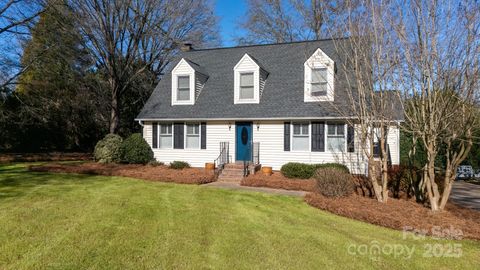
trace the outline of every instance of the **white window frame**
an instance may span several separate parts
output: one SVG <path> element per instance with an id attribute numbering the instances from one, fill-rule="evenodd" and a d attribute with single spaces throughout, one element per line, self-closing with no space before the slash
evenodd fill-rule
<path id="1" fill-rule="evenodd" d="M 328 73 L 329 71 L 327 67 L 317 67 L 311 69 L 311 74 L 310 93 L 312 96 L 319 97 L 323 97 L 327 95 L 328 93 Z M 313 75 L 315 71 L 316 71 L 319 70 L 326 71 L 327 74 L 325 78 L 323 78 L 323 81 L 314 82 L 314 77 Z M 320 85 L 326 85 L 325 94 L 321 95 L 314 95 L 313 86 L 317 84 Z"/>
<path id="2" fill-rule="evenodd" d="M 158 128 L 157 133 L 158 131 L 157 141 L 158 149 L 162 150 L 167 149 L 173 149 L 174 145 L 174 131 L 173 124 L 171 123 L 157 123 L 158 127 L 156 128 Z M 162 125 L 166 126 L 170 126 L 171 134 L 170 132 L 171 142 L 171 147 L 161 147 L 161 142 L 160 138 L 162 137 L 161 128 Z"/>
<path id="3" fill-rule="evenodd" d="M 299 121 L 295 122 L 291 122 L 290 127 L 291 132 L 290 139 L 290 151 L 293 152 L 300 152 L 304 153 L 307 152 L 311 152 L 311 122 Z M 308 137 L 308 149 L 306 150 L 295 150 L 293 147 L 293 139 L 295 135 L 294 132 L 294 125 L 298 125 L 298 124 L 302 125 L 306 124 L 308 128 L 308 136 L 304 136 L 307 137 Z"/>
<path id="4" fill-rule="evenodd" d="M 334 61 L 319 48 L 315 52 L 304 64 L 304 102 L 334 101 L 334 91 L 335 85 L 334 86 L 335 77 L 335 65 Z M 312 69 L 327 69 L 327 91 L 326 95 L 316 96 L 312 94 Z"/>
<path id="5" fill-rule="evenodd" d="M 335 122 L 325 123 L 325 151 L 331 153 L 346 153 L 347 151 L 347 125 L 344 123 Z M 328 138 L 329 136 L 328 131 L 328 127 L 331 125 L 339 126 L 337 125 L 343 125 L 344 132 L 343 137 L 345 142 L 344 144 L 343 151 L 337 152 L 339 151 L 331 151 L 328 146 Z M 341 137 L 338 135 L 330 135 L 332 136 Z M 337 133 L 337 129 L 335 129 L 335 133 Z"/>
<path id="6" fill-rule="evenodd" d="M 194 105 L 195 101 L 195 71 L 186 60 L 182 58 L 181 60 L 175 67 L 172 71 L 171 84 L 171 105 Z M 177 100 L 178 86 L 178 77 L 189 76 L 189 82 L 190 96 L 189 100 Z"/>
<path id="7" fill-rule="evenodd" d="M 201 149 L 201 138 L 202 140 L 201 133 L 201 123 L 197 122 L 185 122 L 184 125 L 184 150 L 192 150 Z M 188 131 L 187 126 L 190 125 L 198 125 L 198 147 L 187 148 L 187 141 Z"/>
<path id="8" fill-rule="evenodd" d="M 258 104 L 260 97 L 260 68 L 256 62 L 246 53 L 235 66 L 234 69 L 234 104 Z M 245 73 L 253 73 L 254 93 L 254 99 L 240 99 L 240 76 Z"/>
<path id="9" fill-rule="evenodd" d="M 239 74 L 240 78 L 239 83 L 239 101 L 250 101 L 253 99 L 255 99 L 255 73 L 253 72 L 240 72 Z M 241 98 L 242 88 L 243 87 L 252 87 L 253 93 L 253 98 Z M 253 85 L 249 86 L 242 86 L 242 78 L 241 80 L 242 75 L 249 75 L 247 74 L 251 74 L 253 78 L 252 79 Z"/>

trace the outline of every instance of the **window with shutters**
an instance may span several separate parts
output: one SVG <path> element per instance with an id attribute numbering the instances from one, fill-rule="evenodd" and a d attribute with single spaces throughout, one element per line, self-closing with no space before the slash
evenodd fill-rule
<path id="1" fill-rule="evenodd" d="M 328 124 L 327 129 L 327 147 L 328 151 L 333 152 L 345 152 L 345 143 L 346 139 L 345 136 L 345 124 Z"/>
<path id="2" fill-rule="evenodd" d="M 308 151 L 310 150 L 309 129 L 309 123 L 293 123 L 292 126 L 292 151 Z"/>
<path id="3" fill-rule="evenodd" d="M 173 145 L 172 140 L 173 142 L 172 129 L 172 125 L 170 124 L 159 124 L 159 148 L 164 149 L 171 149 Z"/>
<path id="4" fill-rule="evenodd" d="M 200 125 L 198 124 L 186 124 L 185 143 L 187 149 L 199 149 L 200 147 Z"/>

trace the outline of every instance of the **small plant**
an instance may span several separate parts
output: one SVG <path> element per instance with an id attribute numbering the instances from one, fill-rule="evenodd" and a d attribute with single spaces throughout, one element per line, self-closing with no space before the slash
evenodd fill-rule
<path id="1" fill-rule="evenodd" d="M 170 163 L 170 168 L 175 169 L 179 169 L 190 168 L 190 164 L 186 162 L 182 161 L 174 161 Z"/>
<path id="2" fill-rule="evenodd" d="M 154 159 L 154 160 L 149 161 L 148 164 L 150 166 L 155 167 L 159 166 L 163 166 L 165 164 L 162 162 L 160 162 Z"/>
<path id="3" fill-rule="evenodd" d="M 314 167 L 310 164 L 309 164 L 290 162 L 291 163 L 284 164 L 281 168 L 281 172 L 285 177 L 290 178 L 296 178 L 307 179 L 312 177 L 315 171 Z"/>
<path id="4" fill-rule="evenodd" d="M 102 140 L 98 141 L 95 147 L 94 152 L 94 156 L 95 160 L 101 163 L 116 163 L 121 161 L 121 151 L 122 139 L 119 135 L 113 134 L 107 134 Z"/>
<path id="5" fill-rule="evenodd" d="M 122 158 L 122 162 L 126 163 L 135 164 L 146 164 L 154 159 L 154 155 L 152 150 L 148 144 L 144 139 L 140 133 L 134 133 L 122 142 L 121 148 Z"/>
<path id="6" fill-rule="evenodd" d="M 315 173 L 316 185 L 316 191 L 327 197 L 342 197 L 347 196 L 354 192 L 354 183 L 352 175 L 342 170 L 335 168 L 329 167 L 331 168 L 322 168 L 318 169 Z"/>

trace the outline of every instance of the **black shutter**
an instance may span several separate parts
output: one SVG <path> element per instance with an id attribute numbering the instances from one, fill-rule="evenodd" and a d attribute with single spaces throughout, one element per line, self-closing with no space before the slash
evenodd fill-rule
<path id="1" fill-rule="evenodd" d="M 158 123 L 154 122 L 153 124 L 152 122 L 152 148 L 158 148 Z"/>
<path id="2" fill-rule="evenodd" d="M 206 149 L 207 136 L 206 131 L 206 124 L 207 123 L 203 122 L 201 124 L 201 149 Z"/>
<path id="3" fill-rule="evenodd" d="M 174 149 L 183 149 L 184 147 L 184 123 L 174 123 Z"/>
<path id="4" fill-rule="evenodd" d="M 347 152 L 353 152 L 355 151 L 354 142 L 354 137 L 355 137 L 354 133 L 354 129 L 353 125 L 348 125 L 347 128 Z"/>
<path id="5" fill-rule="evenodd" d="M 324 123 L 322 122 L 312 122 L 312 126 L 311 131 L 312 129 L 311 143 L 311 147 L 312 147 L 311 151 L 318 152 L 324 152 L 325 150 L 325 140 L 324 127 Z"/>
<path id="6" fill-rule="evenodd" d="M 290 151 L 290 122 L 284 122 L 284 151 Z"/>

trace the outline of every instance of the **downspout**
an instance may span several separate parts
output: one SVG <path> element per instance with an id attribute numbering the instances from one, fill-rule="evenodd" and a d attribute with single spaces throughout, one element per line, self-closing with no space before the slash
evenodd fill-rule
<path id="1" fill-rule="evenodd" d="M 141 128 L 141 134 L 143 139 L 143 133 L 144 127 L 143 129 L 144 125 L 142 121 L 143 120 L 138 120 L 139 125 L 143 128 Z"/>

